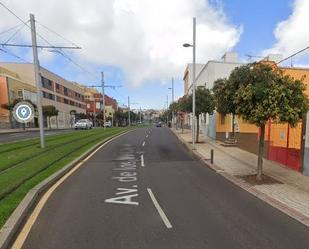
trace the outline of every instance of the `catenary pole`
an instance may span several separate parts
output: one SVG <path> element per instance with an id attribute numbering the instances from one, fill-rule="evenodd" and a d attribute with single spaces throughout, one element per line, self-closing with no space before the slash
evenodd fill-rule
<path id="1" fill-rule="evenodd" d="M 105 126 L 106 121 L 105 112 L 105 85 L 104 76 L 104 72 L 101 72 L 101 76 L 102 92 L 102 103 L 103 101 L 102 107 L 103 111 L 102 109 L 103 113 L 103 125 L 104 131 L 106 127 Z"/>
<path id="2" fill-rule="evenodd" d="M 32 40 L 33 60 L 34 68 L 35 78 L 37 93 L 37 106 L 39 118 L 39 122 L 40 136 L 40 142 L 41 148 L 45 148 L 44 129 L 43 115 L 42 104 L 42 96 L 41 85 L 42 85 L 40 73 L 40 67 L 38 57 L 37 46 L 36 33 L 35 22 L 35 18 L 33 14 L 30 14 L 31 35 Z"/>
<path id="3" fill-rule="evenodd" d="M 174 79 L 172 76 L 172 103 L 174 103 Z M 175 123 L 174 118 L 174 109 L 172 112 L 172 128 L 174 128 L 174 121 Z"/>
<path id="4" fill-rule="evenodd" d="M 128 95 L 128 122 L 129 128 L 131 126 L 130 115 L 130 98 Z"/>

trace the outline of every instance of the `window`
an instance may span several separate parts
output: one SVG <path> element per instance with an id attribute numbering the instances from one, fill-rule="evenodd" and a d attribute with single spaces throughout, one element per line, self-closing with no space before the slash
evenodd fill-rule
<path id="1" fill-rule="evenodd" d="M 67 96 L 68 96 L 68 88 L 64 87 L 64 95 Z"/>
<path id="2" fill-rule="evenodd" d="M 23 99 L 26 100 L 30 100 L 32 103 L 36 104 L 37 102 L 37 96 L 35 92 L 31 92 L 27 90 L 23 90 Z"/>
<path id="3" fill-rule="evenodd" d="M 43 91 L 43 97 L 51 100 L 55 100 L 55 96 L 53 94 L 49 93 Z"/>
<path id="4" fill-rule="evenodd" d="M 18 90 L 18 98 L 24 99 L 23 98 L 23 90 Z"/>
<path id="5" fill-rule="evenodd" d="M 70 105 L 75 106 L 75 102 L 70 100 Z"/>
<path id="6" fill-rule="evenodd" d="M 56 92 L 59 93 L 60 91 L 60 86 L 57 82 L 56 84 Z"/>
<path id="7" fill-rule="evenodd" d="M 57 102 L 63 103 L 61 102 L 63 102 L 61 97 L 57 96 L 56 100 L 57 98 Z"/>
<path id="8" fill-rule="evenodd" d="M 67 104 L 69 103 L 68 99 L 64 98 L 64 103 Z"/>
<path id="9" fill-rule="evenodd" d="M 41 75 L 42 83 L 42 87 L 50 90 L 54 90 L 52 88 L 52 81 L 42 76 Z"/>

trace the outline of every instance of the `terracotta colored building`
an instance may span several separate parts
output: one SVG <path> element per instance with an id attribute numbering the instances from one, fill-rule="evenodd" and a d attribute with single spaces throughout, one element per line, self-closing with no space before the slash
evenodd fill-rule
<path id="1" fill-rule="evenodd" d="M 303 165 L 303 157 L 302 152 L 304 144 L 303 136 L 305 131 L 302 122 L 298 123 L 297 127 L 293 128 L 286 123 L 280 124 L 269 121 L 266 126 L 265 139 L 265 149 L 264 154 L 265 158 L 278 162 L 298 171 L 302 171 Z M 256 126 L 247 122 L 236 116 L 235 119 L 235 134 L 237 142 L 237 146 L 243 149 L 256 154 L 258 150 L 259 128 Z M 230 115 L 223 115 L 217 112 L 216 117 L 216 135 L 217 139 L 223 141 L 227 139 L 232 130 L 232 120 Z M 303 79 L 303 82 L 306 84 L 307 88 L 305 93 L 309 96 L 309 69 L 305 68 L 292 68 L 280 67 L 284 74 L 292 76 L 295 79 Z"/>

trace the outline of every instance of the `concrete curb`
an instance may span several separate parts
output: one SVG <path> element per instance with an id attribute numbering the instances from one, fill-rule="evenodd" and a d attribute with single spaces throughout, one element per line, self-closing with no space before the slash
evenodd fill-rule
<path id="1" fill-rule="evenodd" d="M 25 130 L 20 129 L 16 130 L 11 130 L 1 131 L 0 129 L 0 135 L 2 134 L 6 135 L 4 134 L 19 133 L 23 133 L 32 132 L 36 131 L 39 132 L 39 129 L 37 128 L 28 128 Z M 52 129 L 48 129 L 44 128 L 44 131 L 54 131 L 71 130 L 75 130 L 72 128 L 64 128 Z"/>
<path id="2" fill-rule="evenodd" d="M 182 138 L 173 130 L 171 129 L 172 132 L 178 139 L 189 151 L 191 153 L 208 167 L 228 180 L 234 184 L 245 190 L 251 194 L 267 203 L 273 207 L 279 210 L 294 219 L 306 226 L 309 227 L 309 217 L 294 209 L 277 200 L 254 188 L 243 180 L 236 177 L 226 172 L 215 164 L 212 164 L 205 159 L 203 155 L 196 150 L 192 150 L 192 147 Z"/>
<path id="3" fill-rule="evenodd" d="M 73 168 L 74 168 L 76 164 L 82 161 L 95 150 L 102 145 L 108 144 L 110 142 L 119 137 L 135 130 L 135 129 L 127 131 L 117 134 L 105 139 L 91 147 L 91 148 L 70 163 L 65 166 L 60 170 L 51 175 L 28 192 L 24 198 L 14 211 L 1 229 L 0 232 L 0 249 L 8 249 L 11 244 L 15 238 L 16 235 L 19 230 L 33 210 L 36 204 L 41 197 L 43 193 L 47 190 L 56 182 L 63 176 Z"/>

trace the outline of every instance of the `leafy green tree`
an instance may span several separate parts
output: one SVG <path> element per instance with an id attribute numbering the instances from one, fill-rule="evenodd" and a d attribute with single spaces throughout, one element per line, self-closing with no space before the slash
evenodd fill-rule
<path id="1" fill-rule="evenodd" d="M 215 108 L 215 100 L 213 95 L 209 89 L 204 88 L 200 88 L 198 87 L 196 91 L 196 102 L 195 100 L 196 106 L 195 111 L 197 127 L 196 132 L 196 143 L 200 142 L 199 141 L 199 118 L 200 114 L 204 113 L 213 114 L 213 112 Z M 181 105 L 182 109 L 188 112 L 192 112 L 192 95 L 191 95 L 186 99 L 182 101 Z"/>
<path id="2" fill-rule="evenodd" d="M 237 85 L 233 82 L 229 81 L 229 80 L 225 78 L 223 79 L 219 79 L 214 82 L 213 91 L 215 100 L 216 108 L 217 111 L 225 115 L 227 114 L 231 114 L 232 120 L 232 137 L 235 138 L 235 118 L 236 106 L 234 102 L 235 94 L 235 93 L 237 89 Z"/>
<path id="3" fill-rule="evenodd" d="M 304 116 L 308 110 L 308 97 L 304 94 L 305 86 L 302 80 L 295 80 L 289 76 L 284 76 L 281 71 L 268 65 L 259 63 L 255 63 L 236 68 L 232 73 L 230 77 L 231 82 L 234 82 L 238 89 L 235 93 L 235 98 L 234 102 L 236 106 L 236 114 L 253 124 L 257 125 L 260 129 L 260 134 L 258 154 L 257 180 L 262 180 L 263 158 L 265 130 L 265 126 L 268 120 L 273 120 L 277 122 L 288 122 L 293 128 Z"/>
<path id="4" fill-rule="evenodd" d="M 43 116 L 46 116 L 48 120 L 49 128 L 51 128 L 50 118 L 54 116 L 58 116 L 59 111 L 57 110 L 55 106 L 49 105 L 45 106 L 42 107 L 43 112 Z"/>

